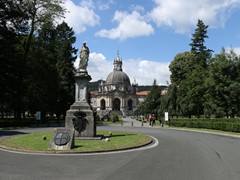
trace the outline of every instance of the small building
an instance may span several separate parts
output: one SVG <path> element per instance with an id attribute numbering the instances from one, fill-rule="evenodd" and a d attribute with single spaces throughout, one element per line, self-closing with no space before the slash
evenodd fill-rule
<path id="1" fill-rule="evenodd" d="M 136 93 L 138 97 L 138 102 L 141 103 L 142 102 L 146 99 L 147 95 L 152 91 L 140 91 L 142 92 L 138 92 Z"/>

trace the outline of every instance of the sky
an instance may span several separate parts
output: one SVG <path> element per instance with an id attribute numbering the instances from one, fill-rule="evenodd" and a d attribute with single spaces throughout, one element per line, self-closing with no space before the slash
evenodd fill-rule
<path id="1" fill-rule="evenodd" d="M 123 62 L 123 70 L 129 77 L 132 84 L 135 80 L 140 85 L 151 85 L 156 78 L 158 85 L 165 85 L 170 82 L 170 76 L 169 65 L 176 55 L 191 49 L 189 45 L 193 34 L 197 26 L 198 19 L 201 19 L 208 28 L 206 43 L 207 48 L 214 51 L 213 55 L 221 52 L 222 48 L 231 49 L 240 54 L 240 0 L 64 0 L 64 6 L 67 10 L 64 21 L 74 30 L 76 38 L 76 42 L 73 46 L 78 49 L 78 56 L 83 42 L 86 42 L 90 51 L 88 67 L 87 69 L 92 78 L 92 82 L 101 79 L 106 80 L 107 76 L 113 69 L 113 62 L 118 53 Z M 77 68 L 79 61 L 79 57 L 74 64 Z"/>

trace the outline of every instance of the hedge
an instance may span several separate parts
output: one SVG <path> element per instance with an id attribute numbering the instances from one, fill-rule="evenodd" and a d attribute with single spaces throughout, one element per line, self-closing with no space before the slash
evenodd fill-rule
<path id="1" fill-rule="evenodd" d="M 226 131 L 236 132 L 240 132 L 240 119 L 236 119 L 236 118 L 234 119 L 172 119 L 169 123 L 170 126 L 179 127 L 199 128 L 203 128 L 210 129 Z"/>
<path id="2" fill-rule="evenodd" d="M 17 120 L 13 118 L 7 118 L 1 119 L 0 117 L 0 128 L 11 127 L 29 127 L 35 125 L 36 125 L 36 121 L 35 117 L 27 117 L 29 118 L 18 120 Z M 41 121 L 41 124 L 45 126 L 50 126 L 50 124 L 51 124 L 55 125 L 57 122 L 58 126 L 60 122 L 64 120 L 61 119 L 57 120 L 56 118 L 52 117 L 47 117 L 46 116 L 45 121 Z"/>

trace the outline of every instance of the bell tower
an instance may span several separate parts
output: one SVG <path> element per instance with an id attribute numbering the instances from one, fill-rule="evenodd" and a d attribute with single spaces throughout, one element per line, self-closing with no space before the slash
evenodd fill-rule
<path id="1" fill-rule="evenodd" d="M 117 53 L 117 56 L 115 60 L 114 61 L 114 70 L 117 71 L 122 71 L 122 60 L 119 56 L 119 50 Z"/>

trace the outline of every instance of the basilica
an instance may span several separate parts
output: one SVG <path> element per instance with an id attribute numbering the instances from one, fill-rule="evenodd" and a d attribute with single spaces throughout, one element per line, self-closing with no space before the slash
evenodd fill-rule
<path id="1" fill-rule="evenodd" d="M 97 92 L 92 92 L 91 94 L 92 100 L 91 98 L 92 106 L 92 107 L 98 111 L 99 112 L 104 112 L 115 111 L 122 115 L 132 115 L 135 110 L 136 110 L 138 103 L 137 87 L 137 83 L 135 82 L 131 84 L 130 80 L 127 74 L 123 72 L 122 65 L 123 64 L 122 60 L 119 56 L 119 52 L 114 60 L 113 66 L 113 70 L 107 77 L 106 81 L 102 80 L 100 84 Z"/>

